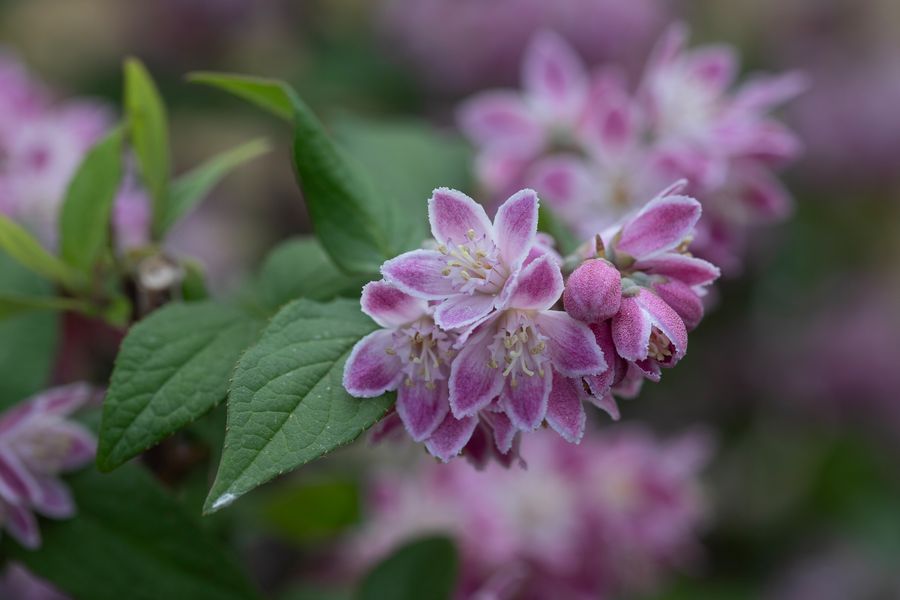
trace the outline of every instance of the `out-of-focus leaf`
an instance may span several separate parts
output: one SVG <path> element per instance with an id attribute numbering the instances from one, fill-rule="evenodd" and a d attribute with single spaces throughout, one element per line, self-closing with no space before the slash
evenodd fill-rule
<path id="1" fill-rule="evenodd" d="M 289 86 L 281 81 L 235 74 L 208 72 L 195 72 L 188 75 L 188 80 L 194 83 L 199 83 L 223 90 L 250 102 L 285 120 L 290 121 L 293 117 L 293 92 Z"/>
<path id="2" fill-rule="evenodd" d="M 59 315 L 49 312 L 37 312 L 0 319 L 0 410 L 20 401 L 42 389 L 47 384 L 55 357 L 58 335 Z M 38 297 L 50 297 L 52 286 L 42 278 L 18 264 L 5 254 L 0 253 L 0 293 L 21 294 Z"/>
<path id="3" fill-rule="evenodd" d="M 124 72 L 125 76 L 124 103 L 127 116 L 131 143 L 134 149 L 143 183 L 149 191 L 153 202 L 153 229 L 158 235 L 162 229 L 168 204 L 170 170 L 169 137 L 167 119 L 165 106 L 153 80 L 141 62 L 133 58 L 125 60 Z"/>
<path id="4" fill-rule="evenodd" d="M 158 600 L 163 598 L 201 600 L 245 600 L 259 598 L 239 566 L 216 541 L 143 471 L 134 465 L 128 465 L 112 474 L 103 475 L 89 469 L 73 476 L 70 481 L 78 511 L 74 518 L 58 521 L 45 520 L 41 524 L 43 545 L 40 551 L 25 550 L 7 536 L 2 540 L 2 554 L 26 565 L 29 570 L 54 584 L 72 597 L 96 600 Z"/>
<path id="5" fill-rule="evenodd" d="M 394 600 L 441 600 L 451 598 L 455 588 L 458 569 L 458 557 L 454 545 L 450 539 L 443 537 L 429 537 L 406 544 L 371 570 L 364 579 L 357 595 L 357 600 L 381 600 L 387 598 Z"/>
<path id="6" fill-rule="evenodd" d="M 369 279 L 364 277 L 346 275 L 335 266 L 317 240 L 312 237 L 300 237 L 285 241 L 276 247 L 265 260 L 258 279 L 257 286 L 263 301 L 267 307 L 276 309 L 290 301 L 302 297 L 318 301 L 325 301 L 341 295 L 358 296 L 361 288 Z"/>
<path id="7" fill-rule="evenodd" d="M 319 480 L 288 485 L 276 490 L 263 506 L 262 513 L 265 522 L 279 535 L 301 543 L 307 543 L 334 536 L 358 521 L 360 514 L 359 488 L 355 482 L 346 480 Z"/>
<path id="8" fill-rule="evenodd" d="M 174 224 L 188 213 L 226 176 L 237 167 L 269 151 L 270 147 L 265 139 L 257 139 L 214 156 L 201 165 L 178 177 L 172 184 L 167 203 L 160 227 L 160 236 L 166 233 Z"/>
<path id="9" fill-rule="evenodd" d="M 256 338 L 262 326 L 260 321 L 231 306 L 204 303 L 172 304 L 157 311 L 131 329 L 119 352 L 104 406 L 97 459 L 98 466 L 105 471 L 113 469 L 186 425 L 209 410 L 225 397 L 229 379 L 240 355 Z"/>
<path id="10" fill-rule="evenodd" d="M 539 208 L 539 217 L 538 228 L 539 230 L 552 236 L 556 242 L 558 251 L 565 256 L 576 251 L 580 243 L 578 239 L 572 231 L 565 224 L 561 222 L 551 210 L 542 204 Z"/>
<path id="11" fill-rule="evenodd" d="M 76 289 L 83 285 L 84 280 L 81 274 L 45 250 L 38 240 L 19 225 L 4 215 L 0 215 L 0 248 L 22 265 L 36 273 L 50 280 L 61 284 L 71 289 Z"/>
<path id="12" fill-rule="evenodd" d="M 85 312 L 91 309 L 89 305 L 77 300 L 67 298 L 47 296 L 27 296 L 16 294 L 7 294 L 0 291 L 0 320 L 11 316 L 34 311 L 65 311 L 69 310 Z"/>
<path id="13" fill-rule="evenodd" d="M 223 508 L 245 493 L 278 475 L 302 465 L 354 440 L 386 413 L 393 401 L 392 394 L 370 399 L 354 399 L 343 389 L 342 376 L 345 362 L 354 344 L 377 327 L 360 309 L 357 300 L 335 300 L 325 305 L 302 299 L 288 304 L 275 316 L 257 344 L 246 352 L 238 363 L 228 398 L 228 426 L 222 460 L 204 509 L 208 513 Z"/>
<path id="14" fill-rule="evenodd" d="M 88 153 L 70 182 L 60 216 L 60 254 L 65 263 L 87 273 L 108 248 L 111 210 L 121 181 L 122 131 L 117 128 L 96 144 Z"/>

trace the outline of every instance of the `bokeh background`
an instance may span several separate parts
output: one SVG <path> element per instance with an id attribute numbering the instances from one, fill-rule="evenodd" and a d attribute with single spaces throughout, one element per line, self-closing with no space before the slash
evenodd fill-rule
<path id="1" fill-rule="evenodd" d="M 701 475 L 708 502 L 699 558 L 689 568 L 640 598 L 900 599 L 900 368 L 900 4 L 894 0 L 765 0 L 670 2 L 662 0 L 156 0 L 148 3 L 117 0 L 7 0 L 0 3 L 0 43 L 63 96 L 91 96 L 119 103 L 122 58 L 140 56 L 156 79 L 170 111 L 176 169 L 262 133 L 275 140 L 276 151 L 236 173 L 173 235 L 173 249 L 204 261 L 217 294 L 238 290 L 264 255 L 277 241 L 309 230 L 309 222 L 289 164 L 287 140 L 278 123 L 234 100 L 184 81 L 191 70 L 222 70 L 282 78 L 291 82 L 326 121 L 349 113 L 373 120 L 423 118 L 453 132 L 453 107 L 473 91 L 517 82 L 520 56 L 532 33 L 547 26 L 567 38 L 592 65 L 614 60 L 637 73 L 658 34 L 675 19 L 690 25 L 694 43 L 725 42 L 739 48 L 745 71 L 802 69 L 810 77 L 810 88 L 782 112 L 807 148 L 785 177 L 798 203 L 787 223 L 757 233 L 744 271 L 719 285 L 716 306 L 692 337 L 689 356 L 658 385 L 646 386 L 640 398 L 624 403 L 621 425 L 597 417 L 593 436 L 641 423 L 663 437 L 701 429 L 711 442 L 711 460 Z M 271 486 L 208 524 L 229 533 L 263 589 L 274 595 L 340 594 L 350 576 L 335 564 L 370 513 L 368 480 L 389 463 L 420 460 L 418 450 L 393 446 L 372 449 L 359 444 Z M 185 500 L 199 507 L 206 481 L 184 482 L 175 475 Z M 179 452 L 177 441 L 160 451 Z"/>

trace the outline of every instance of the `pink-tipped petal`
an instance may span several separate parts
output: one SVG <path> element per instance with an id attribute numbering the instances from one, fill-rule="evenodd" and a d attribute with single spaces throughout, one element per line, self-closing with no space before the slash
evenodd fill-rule
<path id="1" fill-rule="evenodd" d="M 580 58 L 564 39 L 555 33 L 543 32 L 537 34 L 526 51 L 523 66 L 523 82 L 525 90 L 545 114 L 556 117 L 574 116 L 587 94 L 587 76 L 584 65 Z"/>
<path id="2" fill-rule="evenodd" d="M 518 429 L 513 424 L 505 412 L 491 412 L 485 410 L 484 417 L 493 432 L 494 442 L 498 450 L 502 454 L 506 454 L 512 449 L 513 443 L 518 433 Z"/>
<path id="3" fill-rule="evenodd" d="M 414 250 L 403 254 L 384 263 L 381 269 L 382 274 L 387 282 L 407 294 L 426 300 L 440 300 L 455 293 L 451 279 L 443 275 L 443 271 L 446 267 L 446 259 L 440 252 L 431 250 Z"/>
<path id="4" fill-rule="evenodd" d="M 383 280 L 370 282 L 363 287 L 361 299 L 361 307 L 363 311 L 382 327 L 391 328 L 396 328 L 414 321 L 427 313 L 427 302 L 421 299 L 413 297 Z"/>
<path id="5" fill-rule="evenodd" d="M 445 463 L 458 455 L 466 445 L 472 436 L 478 423 L 478 417 L 466 417 L 462 419 L 456 419 L 452 414 L 448 414 L 432 435 L 426 442 L 426 448 L 431 454 Z"/>
<path id="6" fill-rule="evenodd" d="M 668 253 L 655 257 L 639 261 L 634 265 L 635 269 L 651 274 L 664 276 L 669 279 L 676 280 L 690 286 L 706 285 L 716 280 L 720 275 L 719 268 L 705 260 L 681 254 Z"/>
<path id="7" fill-rule="evenodd" d="M 558 155 L 543 159 L 536 163 L 531 170 L 531 184 L 536 189 L 541 190 L 541 199 L 552 207 L 563 211 L 587 197 L 593 183 L 588 167 L 582 158 L 570 155 Z"/>
<path id="8" fill-rule="evenodd" d="M 459 245 L 469 243 L 471 234 L 477 239 L 492 239 L 493 227 L 483 207 L 462 192 L 447 188 L 437 188 L 433 193 L 428 202 L 428 214 L 432 232 L 436 240 L 441 243 L 451 242 Z"/>
<path id="9" fill-rule="evenodd" d="M 503 260 L 510 269 L 517 269 L 521 264 L 535 240 L 538 218 L 538 196 L 532 189 L 524 189 L 519 191 L 506 200 L 499 208 L 495 218 L 494 227 L 496 242 Z"/>
<path id="10" fill-rule="evenodd" d="M 712 45 L 693 50 L 687 60 L 687 67 L 693 79 L 711 90 L 723 92 L 732 84 L 736 75 L 738 66 L 738 60 L 733 47 L 722 45 Z"/>
<path id="11" fill-rule="evenodd" d="M 56 519 L 64 519 L 72 517 L 76 512 L 75 503 L 69 490 L 62 481 L 49 477 L 42 477 L 37 479 L 40 492 L 40 496 L 33 504 L 34 510 L 44 516 Z"/>
<path id="12" fill-rule="evenodd" d="M 592 395 L 588 398 L 592 404 L 607 413 L 613 421 L 620 421 L 620 412 L 615 399 L 612 394 L 613 393 L 608 392 L 600 396 Z"/>
<path id="13" fill-rule="evenodd" d="M 568 378 L 554 372 L 552 386 L 546 416 L 547 423 L 562 437 L 570 443 L 579 443 L 583 437 L 586 421 L 586 416 L 582 401 L 582 394 L 578 388 L 582 384 L 580 379 Z"/>
<path id="14" fill-rule="evenodd" d="M 446 416 L 449 410 L 447 386 L 445 382 L 430 383 L 420 380 L 413 380 L 409 386 L 403 383 L 399 386 L 397 394 L 396 410 L 410 436 L 417 442 L 421 442 L 430 437 Z"/>
<path id="15" fill-rule="evenodd" d="M 734 107 L 744 111 L 760 112 L 769 110 L 780 104 L 792 99 L 805 91 L 810 85 L 808 77 L 802 73 L 794 71 L 775 76 L 759 75 L 751 78 L 739 88 L 734 97 Z"/>
<path id="16" fill-rule="evenodd" d="M 481 322 L 491 313 L 495 306 L 496 298 L 492 295 L 475 292 L 471 294 L 462 294 L 448 298 L 439 304 L 435 311 L 434 318 L 435 322 L 442 330 L 453 330 L 468 327 Z"/>
<path id="17" fill-rule="evenodd" d="M 361 339 L 353 348 L 345 366 L 343 378 L 343 384 L 348 393 L 356 397 L 377 397 L 389 390 L 396 389 L 402 380 L 401 363 L 400 359 L 394 354 L 389 353 L 393 343 L 393 336 L 390 330 L 378 330 Z"/>
<path id="18" fill-rule="evenodd" d="M 546 310 L 550 308 L 558 301 L 564 290 L 563 279 L 559 265 L 551 255 L 544 254 L 536 259 L 523 269 L 518 277 L 515 291 L 509 301 L 509 306 L 517 309 L 528 310 Z"/>
<path id="19" fill-rule="evenodd" d="M 598 323 L 612 317 L 618 311 L 621 300 L 621 277 L 617 268 L 604 259 L 591 259 L 585 261 L 570 275 L 565 287 L 563 299 L 566 312 L 575 319 L 588 323 Z"/>
<path id="20" fill-rule="evenodd" d="M 522 431 L 532 431 L 538 428 L 543 421 L 546 414 L 549 396 L 552 383 L 552 371 L 548 369 L 542 374 L 536 373 L 532 376 L 528 376 L 521 373 L 513 380 L 508 378 L 501 394 L 501 403 L 507 416 L 515 427 Z"/>
<path id="21" fill-rule="evenodd" d="M 704 315 L 704 307 L 703 302 L 694 289 L 680 281 L 672 280 L 654 285 L 654 290 L 660 298 L 674 310 L 681 318 L 688 331 L 692 330 L 697 327 Z"/>
<path id="22" fill-rule="evenodd" d="M 6 514 L 4 526 L 13 538 L 26 548 L 33 550 L 39 548 L 41 544 L 41 537 L 36 518 L 28 509 L 23 506 L 11 504 L 7 504 L 3 508 Z"/>
<path id="23" fill-rule="evenodd" d="M 563 311 L 545 311 L 535 316 L 535 321 L 540 332 L 548 338 L 548 349 L 554 368 L 564 375 L 570 377 L 576 377 L 599 374 L 609 368 L 591 330 L 586 324 L 576 320 Z"/>
<path id="24" fill-rule="evenodd" d="M 543 130 L 517 92 L 486 92 L 477 95 L 463 104 L 458 114 L 458 121 L 462 130 L 471 141 L 481 147 L 496 149 L 518 154 L 527 154 L 538 150 L 543 140 Z"/>
<path id="25" fill-rule="evenodd" d="M 612 319 L 612 337 L 618 354 L 626 360 L 631 361 L 643 360 L 647 358 L 652 324 L 649 317 L 637 302 L 636 297 L 623 297 L 619 311 Z"/>
<path id="26" fill-rule="evenodd" d="M 639 259 L 675 248 L 692 232 L 701 214 L 701 205 L 695 199 L 685 196 L 668 196 L 654 199 L 641 210 L 634 219 L 624 226 L 616 250 L 627 254 Z"/>
<path id="27" fill-rule="evenodd" d="M 492 355 L 490 347 L 494 331 L 487 322 L 484 330 L 478 332 L 468 340 L 452 363 L 449 381 L 449 401 L 452 413 L 458 418 L 474 415 L 489 404 L 502 390 L 504 379 L 500 368 L 491 366 Z"/>
<path id="28" fill-rule="evenodd" d="M 688 341 L 687 331 L 684 322 L 675 310 L 656 294 L 643 288 L 634 299 L 651 321 L 653 326 L 660 330 L 670 341 L 673 345 L 675 350 L 673 357 L 673 362 L 678 360 L 686 353 Z"/>
<path id="29" fill-rule="evenodd" d="M 0 447 L 0 499 L 12 504 L 32 504 L 40 500 L 41 493 L 39 484 L 34 476 L 11 449 Z"/>
<path id="30" fill-rule="evenodd" d="M 688 30 L 684 23 L 676 23 L 668 27 L 668 28 L 662 35 L 653 50 L 650 58 L 648 62 L 648 71 L 652 71 L 670 64 L 677 59 L 685 47 L 688 37 Z"/>

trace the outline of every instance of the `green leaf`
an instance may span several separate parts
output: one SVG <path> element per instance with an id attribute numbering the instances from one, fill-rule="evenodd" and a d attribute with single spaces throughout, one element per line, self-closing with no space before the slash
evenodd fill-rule
<path id="1" fill-rule="evenodd" d="M 56 353 L 59 321 L 58 315 L 47 312 L 39 312 L 0 319 L 0 410 L 20 401 L 44 388 L 49 379 Z M 48 297 L 53 288 L 48 282 L 15 262 L 9 257 L 0 252 L 0 294 L 28 294 L 35 297 Z"/>
<path id="2" fill-rule="evenodd" d="M 363 277 L 346 275 L 333 264 L 319 242 L 314 237 L 301 237 L 286 241 L 276 247 L 265 260 L 258 279 L 257 288 L 266 306 L 276 309 L 290 301 L 302 297 L 318 301 L 325 301 L 341 295 L 352 295 L 358 297 L 362 286 L 370 279 Z"/>
<path id="3" fill-rule="evenodd" d="M 160 228 L 161 236 L 189 212 L 226 176 L 235 168 L 269 151 L 270 147 L 265 139 L 257 139 L 214 156 L 201 165 L 180 176 L 173 182 Z"/>
<path id="4" fill-rule="evenodd" d="M 0 248 L 22 265 L 36 273 L 50 280 L 61 284 L 71 289 L 76 289 L 83 286 L 84 280 L 81 274 L 45 250 L 38 240 L 19 225 L 4 215 L 0 215 Z"/>
<path id="5" fill-rule="evenodd" d="M 357 600 L 380 600 L 386 598 L 393 600 L 417 600 L 425 598 L 432 600 L 450 599 L 455 589 L 458 569 L 458 558 L 456 550 L 451 540 L 444 537 L 428 537 L 406 544 L 370 571 L 363 580 L 357 595 Z"/>
<path id="6" fill-rule="evenodd" d="M 539 216 L 538 229 L 541 231 L 550 235 L 555 239 L 559 252 L 564 256 L 574 253 L 578 249 L 580 242 L 571 229 L 560 220 L 552 211 L 542 204 L 539 208 Z"/>
<path id="7" fill-rule="evenodd" d="M 79 311 L 85 313 L 92 312 L 93 307 L 79 300 L 61 297 L 43 296 L 30 296 L 4 293 L 0 292 L 0 319 L 4 319 L 14 315 L 37 311 Z"/>
<path id="8" fill-rule="evenodd" d="M 107 472 L 150 447 L 208 411 L 226 396 L 229 379 L 241 354 L 256 338 L 262 326 L 260 321 L 233 307 L 206 302 L 186 304 L 172 304 L 155 312 L 132 328 L 121 347 L 104 404 L 97 459 L 98 467 Z"/>
<path id="9" fill-rule="evenodd" d="M 60 216 L 60 255 L 65 262 L 84 272 L 88 272 L 107 249 L 109 238 L 111 210 L 121 181 L 122 133 L 118 127 L 96 144 L 88 153 L 70 182 Z"/>
<path id="10" fill-rule="evenodd" d="M 282 119 L 290 122 L 293 118 L 293 90 L 282 81 L 242 75 L 211 72 L 195 72 L 188 75 L 188 81 L 203 84 L 223 90 L 254 104 Z"/>
<path id="11" fill-rule="evenodd" d="M 204 508 L 205 512 L 213 512 L 229 504 L 240 496 L 276 476 L 302 465 L 354 440 L 383 416 L 392 405 L 393 397 L 388 395 L 372 399 L 357 399 L 348 395 L 341 384 L 344 364 L 354 344 L 378 327 L 359 310 L 358 300 L 337 300 L 324 304 L 302 299 L 286 305 L 274 318 L 257 344 L 245 353 L 238 364 L 228 397 L 228 427 L 223 455 L 216 478 Z"/>
<path id="12" fill-rule="evenodd" d="M 170 173 L 169 139 L 166 110 L 156 86 L 148 72 L 139 60 L 132 58 L 126 60 L 124 69 L 125 77 L 124 101 L 130 129 L 130 139 L 136 155 L 143 183 L 149 191 L 153 202 L 153 216 L 154 232 L 158 235 L 162 228 L 168 203 L 168 189 Z"/>
<path id="13" fill-rule="evenodd" d="M 245 600 L 259 598 L 239 566 L 216 541 L 140 468 L 130 465 L 112 474 L 102 475 L 92 470 L 80 472 L 69 480 L 79 512 L 74 518 L 60 521 L 44 520 L 41 524 L 43 544 L 39 552 L 26 550 L 5 535 L 0 554 L 22 563 L 35 574 L 50 581 L 72 597 L 96 600 L 156 600 L 164 598 L 200 600 Z"/>

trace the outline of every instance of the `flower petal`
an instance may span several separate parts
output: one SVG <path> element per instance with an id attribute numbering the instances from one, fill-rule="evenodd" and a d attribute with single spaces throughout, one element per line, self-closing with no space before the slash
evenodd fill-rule
<path id="1" fill-rule="evenodd" d="M 808 77 L 801 73 L 795 71 L 777 75 L 758 75 L 747 80 L 736 92 L 733 103 L 734 108 L 744 111 L 764 112 L 795 97 L 805 91 L 810 85 Z"/>
<path id="2" fill-rule="evenodd" d="M 637 302 L 635 297 L 626 297 L 622 299 L 619 311 L 612 319 L 612 337 L 618 354 L 626 360 L 631 361 L 647 359 L 652 324 L 649 317 Z"/>
<path id="3" fill-rule="evenodd" d="M 508 306 L 513 308 L 525 310 L 546 310 L 550 308 L 558 301 L 564 290 L 563 278 L 559 265 L 551 255 L 544 254 L 533 261 L 521 271 L 516 281 L 516 287 L 509 301 Z"/>
<path id="4" fill-rule="evenodd" d="M 514 270 L 519 267 L 533 244 L 536 236 L 538 219 L 538 196 L 532 189 L 523 189 L 508 198 L 499 208 L 494 221 L 494 229 L 496 240 L 502 259 L 510 270 Z"/>
<path id="5" fill-rule="evenodd" d="M 523 83 L 525 90 L 544 114 L 555 117 L 577 116 L 587 93 L 587 76 L 583 62 L 567 42 L 557 34 L 546 31 L 537 34 L 526 51 L 523 66 Z"/>
<path id="6" fill-rule="evenodd" d="M 49 477 L 39 477 L 37 481 L 40 491 L 40 496 L 33 504 L 34 510 L 45 516 L 56 519 L 64 519 L 73 516 L 77 510 L 70 491 L 62 481 Z"/>
<path id="7" fill-rule="evenodd" d="M 627 370 L 627 363 L 617 352 L 612 337 L 610 321 L 608 320 L 601 323 L 590 324 L 590 328 L 609 368 L 598 375 L 593 375 L 585 377 L 593 397 L 600 397 L 604 395 L 624 377 Z"/>
<path id="8" fill-rule="evenodd" d="M 410 385 L 402 384 L 398 387 L 396 409 L 407 431 L 416 443 L 428 439 L 443 420 L 449 410 L 447 385 L 445 381 L 431 382 L 430 390 L 427 382 L 420 380 L 413 380 Z"/>
<path id="9" fill-rule="evenodd" d="M 424 300 L 412 296 L 382 280 L 368 283 L 363 288 L 361 298 L 361 307 L 363 311 L 382 327 L 391 328 L 396 328 L 416 320 L 426 314 L 428 306 Z"/>
<path id="10" fill-rule="evenodd" d="M 604 259 L 591 259 L 585 261 L 569 276 L 563 296 L 565 311 L 574 318 L 585 323 L 598 323 L 610 318 L 618 311 L 621 300 L 621 277 L 617 268 Z"/>
<path id="11" fill-rule="evenodd" d="M 517 92 L 493 91 L 479 94 L 464 102 L 458 113 L 458 121 L 463 132 L 476 145 L 492 149 L 497 149 L 521 155 L 538 151 L 543 141 L 543 130 L 528 107 Z"/>
<path id="12" fill-rule="evenodd" d="M 495 444 L 498 450 L 502 454 L 506 454 L 511 450 L 518 431 L 505 412 L 498 412 L 484 411 L 483 416 L 492 429 Z"/>
<path id="13" fill-rule="evenodd" d="M 31 504 L 40 499 L 40 487 L 36 479 L 15 453 L 7 448 L 0 448 L 0 499 L 12 504 Z"/>
<path id="14" fill-rule="evenodd" d="M 446 259 L 440 252 L 432 250 L 414 250 L 387 261 L 381 266 L 381 272 L 387 282 L 408 294 L 426 300 L 441 300 L 455 293 L 451 279 L 443 275 L 442 271 L 446 268 Z"/>
<path id="15" fill-rule="evenodd" d="M 674 309 L 667 304 L 664 300 L 654 293 L 643 288 L 640 293 L 635 297 L 635 301 L 647 315 L 651 321 L 653 326 L 660 330 L 670 340 L 674 347 L 673 364 L 684 355 L 687 349 L 688 339 L 687 332 L 684 322 Z"/>
<path id="16" fill-rule="evenodd" d="M 620 412 L 616 401 L 611 392 L 608 392 L 600 396 L 590 395 L 589 400 L 592 404 L 607 413 L 613 421 L 620 421 Z"/>
<path id="17" fill-rule="evenodd" d="M 445 463 L 458 455 L 471 438 L 478 423 L 478 417 L 467 417 L 458 420 L 449 412 L 442 422 L 425 444 L 427 449 L 431 454 Z"/>
<path id="18" fill-rule="evenodd" d="M 492 357 L 490 346 L 495 329 L 488 322 L 482 330 L 473 335 L 462 348 L 460 352 L 452 362 L 449 383 L 449 401 L 452 412 L 458 418 L 474 415 L 500 394 L 504 381 L 501 369 L 489 366 Z"/>
<path id="19" fill-rule="evenodd" d="M 535 321 L 540 332 L 548 337 L 548 348 L 553 367 L 565 376 L 574 377 L 599 374 L 606 370 L 608 366 L 590 328 L 585 324 L 574 319 L 563 311 L 544 311 L 535 316 Z"/>
<path id="20" fill-rule="evenodd" d="M 680 254 L 668 253 L 648 259 L 640 260 L 634 265 L 634 269 L 656 275 L 660 275 L 673 280 L 677 280 L 689 286 L 704 285 L 711 283 L 720 276 L 720 270 L 714 265 L 703 259 Z"/>
<path id="21" fill-rule="evenodd" d="M 402 421 L 394 409 L 383 418 L 370 429 L 369 434 L 369 442 L 372 444 L 377 444 L 388 439 L 394 440 L 399 438 L 404 428 Z"/>
<path id="22" fill-rule="evenodd" d="M 530 171 L 531 175 L 530 184 L 540 192 L 541 199 L 548 204 L 564 213 L 569 209 L 575 209 L 579 203 L 588 197 L 593 183 L 588 167 L 580 157 L 569 155 L 556 155 L 540 160 Z"/>
<path id="23" fill-rule="evenodd" d="M 733 82 L 738 68 L 738 60 L 733 48 L 725 45 L 709 45 L 693 50 L 686 58 L 686 66 L 693 79 L 701 83 L 710 90 L 723 93 Z"/>
<path id="24" fill-rule="evenodd" d="M 456 244 L 464 244 L 469 242 L 469 232 L 473 230 L 476 238 L 493 239 L 493 227 L 483 207 L 468 196 L 461 192 L 447 188 L 439 188 L 434 190 L 432 195 L 428 202 L 428 212 L 432 233 L 437 241 L 441 243 L 452 242 Z"/>
<path id="25" fill-rule="evenodd" d="M 348 393 L 356 397 L 376 397 L 389 390 L 396 389 L 402 379 L 401 362 L 397 355 L 387 353 L 393 342 L 393 333 L 388 330 L 377 330 L 358 341 L 351 352 L 344 369 L 343 384 Z"/>
<path id="26" fill-rule="evenodd" d="M 96 453 L 97 442 L 94 434 L 80 423 L 68 421 L 56 423 L 51 427 L 47 429 L 47 433 L 59 439 L 61 443 L 65 443 L 68 449 L 61 465 L 61 470 L 65 472 L 78 469 L 93 461 Z"/>
<path id="27" fill-rule="evenodd" d="M 493 295 L 476 292 L 472 294 L 460 294 L 449 298 L 440 303 L 435 311 L 434 318 L 435 323 L 442 329 L 449 330 L 464 328 L 483 321 L 495 307 L 496 297 Z"/>
<path id="28" fill-rule="evenodd" d="M 581 379 L 568 378 L 554 372 L 552 386 L 546 416 L 547 423 L 569 443 L 579 443 L 583 437 L 586 421 L 586 415 L 583 407 L 582 395 L 577 387 L 582 385 Z"/>
<path id="29" fill-rule="evenodd" d="M 679 315 L 688 331 L 692 330 L 697 327 L 704 315 L 704 309 L 703 302 L 694 289 L 680 281 L 671 280 L 663 283 L 655 284 L 653 288 L 657 295 Z"/>
<path id="30" fill-rule="evenodd" d="M 616 246 L 617 251 L 626 253 L 639 259 L 674 248 L 690 235 L 701 215 L 701 205 L 695 199 L 685 196 L 666 196 L 655 198 L 642 208 L 635 218 L 624 226 L 619 240 Z"/>
<path id="31" fill-rule="evenodd" d="M 88 405 L 93 401 L 99 401 L 99 391 L 94 387 L 84 383 L 76 383 L 50 389 L 35 396 L 27 401 L 36 403 L 41 414 L 66 416 Z"/>
<path id="32" fill-rule="evenodd" d="M 17 540 L 24 547 L 33 550 L 39 548 L 41 544 L 41 538 L 37 520 L 30 510 L 23 506 L 11 504 L 6 504 L 1 509 L 6 512 L 4 526 L 13 538 Z"/>
<path id="33" fill-rule="evenodd" d="M 507 416 L 515 427 L 522 431 L 532 431 L 538 428 L 543 421 L 546 414 L 552 381 L 552 369 L 546 369 L 542 375 L 537 373 L 531 377 L 520 374 L 515 380 L 515 385 L 509 376 L 501 394 L 501 403 Z"/>

